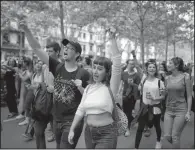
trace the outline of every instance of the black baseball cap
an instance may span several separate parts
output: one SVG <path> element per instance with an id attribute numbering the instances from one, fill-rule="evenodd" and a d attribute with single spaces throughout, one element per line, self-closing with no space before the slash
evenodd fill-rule
<path id="1" fill-rule="evenodd" d="M 70 41 L 66 39 L 64 39 L 63 38 L 62 43 L 65 47 L 67 44 L 70 44 L 75 48 L 76 52 L 80 53 L 81 54 L 82 53 L 82 49 L 80 44 L 78 42 Z"/>

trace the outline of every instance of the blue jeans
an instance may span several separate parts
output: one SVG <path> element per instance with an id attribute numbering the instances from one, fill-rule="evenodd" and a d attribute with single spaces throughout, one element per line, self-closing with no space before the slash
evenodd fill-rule
<path id="1" fill-rule="evenodd" d="M 165 139 L 169 141 L 172 145 L 172 148 L 180 148 L 180 140 L 181 134 L 186 124 L 185 116 L 187 111 L 187 106 L 184 102 L 184 104 L 178 105 L 177 107 L 171 106 L 167 107 L 166 110 L 164 120 L 164 133 Z"/>
<path id="2" fill-rule="evenodd" d="M 85 131 L 85 138 L 86 148 L 89 149 L 95 149 L 93 148 L 100 149 L 116 149 L 117 145 L 117 134 L 116 129 L 115 129 L 113 124 L 111 124 L 106 126 L 100 127 L 92 127 L 87 125 Z"/>
<path id="3" fill-rule="evenodd" d="M 58 122 L 54 121 L 53 128 L 54 126 L 54 132 L 56 140 L 56 148 L 59 149 L 73 149 L 75 148 L 77 144 L 83 129 L 84 121 L 81 122 L 77 127 L 78 128 L 76 128 L 74 133 L 75 133 L 73 141 L 74 143 L 72 146 L 68 141 L 68 137 L 69 131 L 72 123 L 73 122 L 68 120 L 65 122 Z"/>

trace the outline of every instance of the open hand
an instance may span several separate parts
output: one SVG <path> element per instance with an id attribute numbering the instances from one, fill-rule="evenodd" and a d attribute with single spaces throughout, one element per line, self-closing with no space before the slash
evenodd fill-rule
<path id="1" fill-rule="evenodd" d="M 115 38 L 116 34 L 116 29 L 117 28 L 111 27 L 110 28 L 106 30 L 106 32 L 108 36 L 108 40 L 113 39 Z"/>
<path id="2" fill-rule="evenodd" d="M 23 19 L 19 21 L 19 29 L 23 29 L 27 28 L 27 24 L 26 20 Z"/>
<path id="3" fill-rule="evenodd" d="M 186 121 L 189 122 L 191 117 L 190 113 L 188 111 L 185 116 Z"/>
<path id="4" fill-rule="evenodd" d="M 71 145 L 75 143 L 73 141 L 74 137 L 74 132 L 70 130 L 68 137 L 68 141 Z"/>

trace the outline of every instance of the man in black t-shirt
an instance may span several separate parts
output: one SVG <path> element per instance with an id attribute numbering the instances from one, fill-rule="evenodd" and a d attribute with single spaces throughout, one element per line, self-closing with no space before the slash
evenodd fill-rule
<path id="1" fill-rule="evenodd" d="M 76 147 L 77 143 L 82 132 L 83 122 L 78 126 L 75 132 L 74 145 L 69 144 L 68 140 L 68 136 L 69 130 L 73 120 L 76 110 L 80 103 L 84 89 L 87 85 L 87 81 L 89 80 L 89 73 L 85 70 L 79 67 L 78 66 L 77 60 L 80 56 L 82 51 L 80 44 L 76 42 L 70 41 L 66 39 L 62 40 L 62 46 L 63 44 L 62 53 L 62 57 L 65 62 L 61 63 L 57 60 L 49 56 L 45 51 L 41 50 L 41 47 L 37 40 L 33 37 L 24 20 L 20 21 L 20 26 L 25 32 L 25 34 L 30 45 L 36 54 L 45 64 L 49 66 L 49 70 L 54 76 L 54 86 L 53 103 L 54 101 L 53 108 L 54 130 L 56 140 L 57 148 L 72 149 Z M 36 123 L 40 125 L 40 122 Z M 42 126 L 43 129 L 46 126 Z M 36 128 L 35 130 L 35 134 L 36 136 Z M 45 148 L 41 146 L 40 148 Z"/>
<path id="2" fill-rule="evenodd" d="M 122 74 L 122 75 L 121 79 L 124 85 L 123 92 L 123 110 L 127 116 L 128 120 L 128 127 L 130 128 L 131 121 L 135 118 L 132 116 L 132 112 L 134 108 L 136 100 L 139 99 L 138 85 L 139 85 L 141 79 L 140 78 L 139 74 L 136 72 L 134 70 L 135 67 L 134 60 L 128 60 L 127 63 L 127 71 L 124 71 Z M 128 129 L 124 136 L 129 136 L 130 134 L 129 130 Z"/>

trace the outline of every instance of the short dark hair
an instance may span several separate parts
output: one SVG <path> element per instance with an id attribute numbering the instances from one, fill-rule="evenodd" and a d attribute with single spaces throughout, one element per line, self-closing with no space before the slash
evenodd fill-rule
<path id="1" fill-rule="evenodd" d="M 89 57 L 85 57 L 85 61 L 87 65 L 91 65 L 91 59 Z"/>
<path id="2" fill-rule="evenodd" d="M 106 72 L 106 76 L 104 80 L 102 82 L 106 84 L 108 87 L 110 84 L 111 74 L 112 64 L 111 60 L 105 57 L 97 56 L 94 61 L 93 64 L 99 65 L 104 67 Z"/>
<path id="3" fill-rule="evenodd" d="M 173 65 L 177 66 L 178 71 L 180 71 L 184 72 L 184 62 L 182 58 L 178 57 L 175 57 L 170 60 L 175 64 Z"/>
<path id="4" fill-rule="evenodd" d="M 61 50 L 61 49 L 60 45 L 56 42 L 53 42 L 49 44 L 45 47 L 48 48 L 54 48 L 52 49 L 56 52 L 60 52 Z"/>

